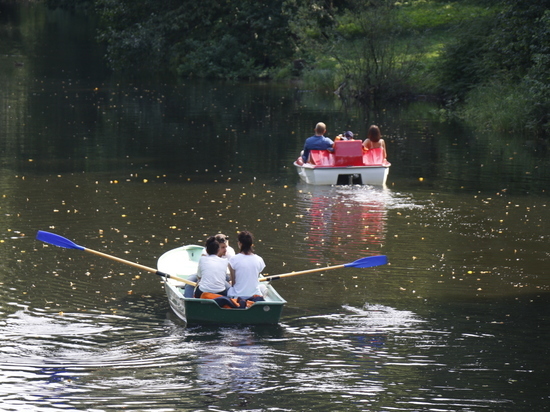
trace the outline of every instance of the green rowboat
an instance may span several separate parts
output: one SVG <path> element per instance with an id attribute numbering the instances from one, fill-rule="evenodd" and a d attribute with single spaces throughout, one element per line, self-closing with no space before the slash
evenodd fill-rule
<path id="1" fill-rule="evenodd" d="M 271 285 L 267 285 L 267 292 L 262 302 L 256 302 L 251 306 L 245 309 L 233 309 L 221 308 L 214 300 L 185 297 L 184 292 L 185 283 L 169 278 L 164 281 L 165 290 L 171 308 L 178 317 L 188 324 L 278 324 L 283 307 L 286 302 Z M 203 246 L 193 245 L 187 245 L 170 250 L 158 258 L 157 267 L 159 271 L 185 279 L 196 274 L 200 257 L 204 251 Z"/>

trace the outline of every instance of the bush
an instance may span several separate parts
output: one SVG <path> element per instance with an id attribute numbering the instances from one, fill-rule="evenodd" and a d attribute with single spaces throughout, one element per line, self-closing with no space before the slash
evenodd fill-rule
<path id="1" fill-rule="evenodd" d="M 113 68 L 121 70 L 149 70 L 155 72 L 167 70 L 186 76 L 191 75 L 205 77 L 240 78 L 261 77 L 267 75 L 271 69 L 283 66 L 292 60 L 294 51 L 288 39 L 291 35 L 288 26 L 288 17 L 283 11 L 283 0 L 273 0 L 267 3 L 250 0 L 242 0 L 238 2 L 221 2 L 214 0 L 120 0 L 95 0 L 101 23 L 99 38 L 107 44 L 108 60 Z"/>
<path id="2" fill-rule="evenodd" d="M 443 51 L 440 63 L 435 67 L 438 73 L 440 88 L 440 93 L 448 100 L 454 99 L 463 100 L 471 89 L 475 88 L 479 84 L 491 77 L 490 69 L 484 65 L 482 57 L 485 55 L 487 47 L 486 40 L 492 31 L 494 26 L 493 18 L 483 17 L 467 23 L 457 25 L 451 30 L 455 35 L 455 40 L 447 44 Z"/>
<path id="3" fill-rule="evenodd" d="M 463 116 L 467 122 L 473 124 L 476 128 L 495 131 L 521 133 L 526 130 L 528 115 L 530 108 L 530 101 L 532 97 L 525 89 L 522 85 L 496 81 L 490 84 L 476 88 L 468 94 L 465 107 L 463 111 Z"/>
<path id="4" fill-rule="evenodd" d="M 314 69 L 305 70 L 302 75 L 303 83 L 303 87 L 310 90 L 315 90 L 333 92 L 337 87 L 337 80 L 335 76 L 335 71 L 331 69 L 325 68 L 312 68 Z"/>

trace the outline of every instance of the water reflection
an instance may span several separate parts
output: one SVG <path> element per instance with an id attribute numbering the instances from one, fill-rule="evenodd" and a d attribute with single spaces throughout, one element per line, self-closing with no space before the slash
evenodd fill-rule
<path id="1" fill-rule="evenodd" d="M 1 351 L 0 394 L 3 398 L 2 410 L 17 410 L 21 408 L 117 408 L 127 410 L 189 409 L 214 408 L 222 410 L 280 408 L 291 410 L 303 410 L 297 405 L 334 410 L 379 410 L 400 405 L 400 410 L 417 411 L 419 407 L 437 410 L 482 410 L 510 402 L 482 377 L 500 373 L 509 379 L 518 379 L 518 371 L 507 370 L 506 364 L 498 361 L 501 351 L 494 346 L 502 339 L 499 325 L 477 332 L 456 321 L 451 328 L 420 316 L 409 310 L 400 310 L 386 305 L 366 303 L 362 306 L 343 305 L 340 311 L 322 316 L 302 316 L 277 328 L 247 327 L 198 327 L 184 329 L 169 320 L 160 323 L 158 318 L 146 321 L 144 309 L 125 317 L 70 314 L 63 316 L 39 315 L 22 310 L 8 317 L 0 327 L 4 342 Z M 441 351 L 451 345 L 456 355 L 441 357 Z M 477 388 L 477 398 L 471 398 L 471 388 Z M 26 390 L 23 394 L 19 389 L 23 379 Z M 474 354 L 470 349 L 473 345 L 480 350 Z"/>
<path id="2" fill-rule="evenodd" d="M 339 187 L 302 185 L 298 185 L 297 202 L 297 210 L 303 217 L 299 229 L 304 232 L 304 246 L 308 251 L 308 258 L 310 262 L 316 262 L 323 261 L 328 249 L 334 254 L 345 254 L 351 251 L 367 250 L 369 254 L 379 254 L 385 240 L 387 211 L 386 204 L 391 195 L 387 189 L 362 186 Z"/>
<path id="3" fill-rule="evenodd" d="M 7 317 L 0 325 L 0 334 L 3 340 L 0 350 L 0 395 L 3 401 L 0 410 L 36 410 L 53 408 L 83 408 L 103 405 L 118 408 L 112 404 L 116 401 L 121 409 L 127 409 L 138 398 L 146 395 L 147 389 L 155 379 L 155 371 L 162 367 L 171 368 L 180 368 L 187 363 L 195 348 L 181 340 L 181 327 L 173 334 L 166 335 L 167 328 L 153 315 L 155 306 L 151 309 L 146 305 L 115 315 L 92 311 L 85 313 L 49 313 L 39 310 L 20 310 Z M 159 387 L 149 391 L 149 395 L 166 389 L 166 385 L 161 386 L 159 378 Z M 21 392 L 22 381 L 26 390 Z M 154 405 L 157 401 L 151 400 L 150 405 Z"/>
<path id="4" fill-rule="evenodd" d="M 302 219 L 298 228 L 303 236 L 303 248 L 308 250 L 308 260 L 313 263 L 325 260 L 327 255 L 343 256 L 347 254 L 358 257 L 362 256 L 383 254 L 382 250 L 385 245 L 387 233 L 388 210 L 400 208 L 422 208 L 408 195 L 396 192 L 384 187 L 360 186 L 315 186 L 303 184 L 297 184 L 297 211 Z"/>
<path id="5" fill-rule="evenodd" d="M 203 394 L 214 396 L 225 396 L 229 393 L 235 392 L 239 397 L 254 393 L 265 385 L 266 378 L 273 371 L 274 366 L 267 357 L 272 354 L 269 346 L 261 342 L 251 328 L 222 328 L 214 329 L 206 342 L 196 346 L 197 363 L 196 361 L 197 383 Z"/>
<path id="6" fill-rule="evenodd" d="M 500 337 L 491 333 L 466 333 L 462 327 L 456 330 L 424 318 L 410 311 L 397 309 L 384 305 L 367 303 L 362 307 L 344 305 L 341 312 L 324 316 L 310 316 L 301 318 L 286 329 L 298 346 L 305 345 L 298 351 L 303 355 L 299 361 L 300 367 L 283 373 L 288 382 L 295 382 L 303 399 L 313 403 L 318 402 L 314 395 L 320 393 L 330 394 L 335 404 L 357 407 L 361 410 L 372 410 L 397 409 L 403 411 L 434 410 L 450 411 L 465 410 L 501 410 L 512 403 L 505 395 L 494 392 L 495 385 L 483 376 L 498 373 L 509 376 L 505 363 L 494 369 L 492 356 L 482 355 L 498 344 Z M 451 346 L 455 354 L 448 354 L 443 358 L 439 356 L 440 351 Z M 473 344 L 482 352 L 478 354 L 470 351 Z M 472 391 L 477 391 L 478 397 L 472 397 Z M 424 382 L 420 388 L 418 382 Z"/>
<path id="7" fill-rule="evenodd" d="M 420 333 L 419 328 L 425 321 L 410 311 L 401 311 L 387 306 L 366 304 L 361 308 L 345 305 L 339 313 L 321 316 L 307 316 L 296 321 L 287 331 L 299 345 L 306 345 L 307 350 L 302 349 L 301 372 L 293 377 L 288 377 L 289 381 L 299 383 L 299 391 L 308 394 L 319 392 L 332 394 L 343 402 L 347 393 L 352 403 L 366 406 L 373 405 L 374 400 L 393 396 L 387 377 L 392 374 L 391 361 L 399 356 L 396 352 L 400 349 L 395 344 L 397 338 L 412 332 Z"/>

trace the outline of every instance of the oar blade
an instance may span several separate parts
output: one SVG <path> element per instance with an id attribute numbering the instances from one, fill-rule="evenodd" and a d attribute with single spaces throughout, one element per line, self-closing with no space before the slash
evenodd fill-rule
<path id="1" fill-rule="evenodd" d="M 84 250 L 85 248 L 76 244 L 70 240 L 56 234 L 44 231 L 37 231 L 36 239 L 59 247 L 73 249 Z"/>
<path id="2" fill-rule="evenodd" d="M 346 267 L 365 268 L 387 264 L 387 256 L 384 255 L 372 256 L 362 258 L 350 263 L 344 264 L 345 268 Z"/>

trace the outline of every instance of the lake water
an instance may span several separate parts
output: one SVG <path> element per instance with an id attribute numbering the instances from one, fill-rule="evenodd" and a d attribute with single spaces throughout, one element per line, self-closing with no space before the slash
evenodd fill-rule
<path id="1" fill-rule="evenodd" d="M 233 410 L 252 411 L 547 411 L 550 397 L 549 372 L 550 304 L 549 201 L 550 165 L 547 145 L 535 139 L 476 133 L 462 125 L 441 119 L 436 105 L 423 101 L 368 110 L 343 107 L 334 97 L 286 85 L 198 81 L 134 81 L 109 73 L 101 58 L 104 51 L 92 42 L 93 24 L 64 12 L 47 12 L 38 5 L 0 5 L 0 253 L 0 411 L 54 410 L 125 411 Z M 243 228 L 254 232 L 257 252 L 265 259 L 269 275 L 351 262 L 365 256 L 387 254 L 390 265 L 365 269 L 346 268 L 273 281 L 279 293 L 288 301 L 278 327 L 183 325 L 171 311 L 157 276 L 80 251 L 57 248 L 35 240 L 37 229 L 57 233 L 83 246 L 152 267 L 161 254 L 182 244 L 203 243 L 207 236 L 222 231 L 234 239 Z M 292 164 L 317 121 L 327 122 L 330 137 L 349 129 L 363 136 L 371 123 L 379 124 L 386 140 L 391 167 L 387 187 L 352 186 L 316 187 L 300 183 Z"/>

